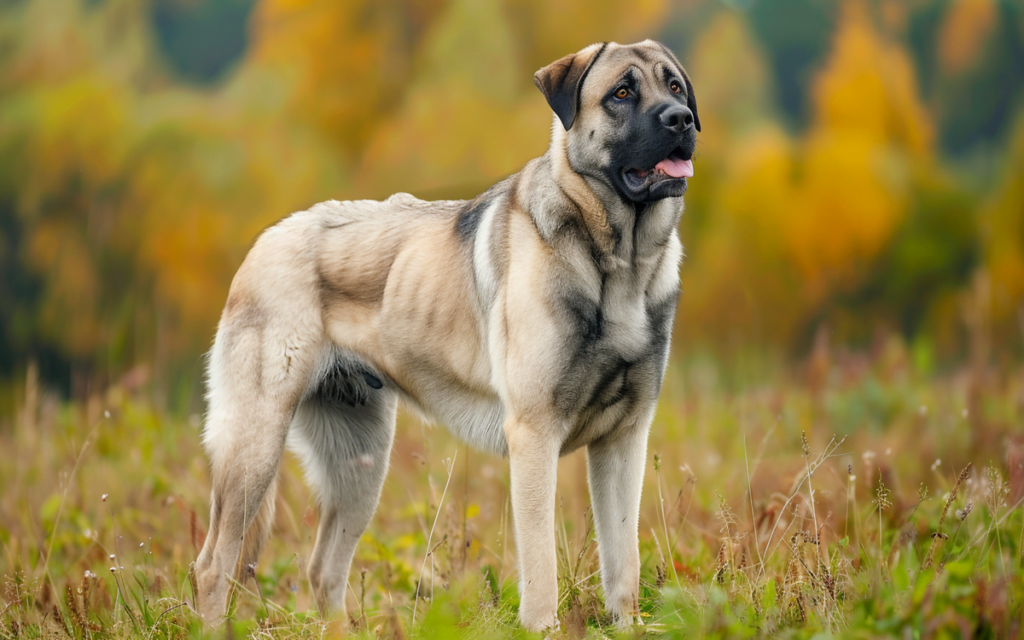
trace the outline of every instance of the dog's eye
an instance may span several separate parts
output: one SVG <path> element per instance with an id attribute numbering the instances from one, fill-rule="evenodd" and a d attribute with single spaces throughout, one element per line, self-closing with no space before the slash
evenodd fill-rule
<path id="1" fill-rule="evenodd" d="M 614 95 L 620 99 L 625 99 L 629 96 L 629 92 L 628 88 L 624 87 L 619 87 L 621 88 L 617 89 Z"/>
<path id="2" fill-rule="evenodd" d="M 670 90 L 674 93 L 679 93 L 682 91 L 682 87 L 678 81 L 673 80 L 669 86 Z"/>

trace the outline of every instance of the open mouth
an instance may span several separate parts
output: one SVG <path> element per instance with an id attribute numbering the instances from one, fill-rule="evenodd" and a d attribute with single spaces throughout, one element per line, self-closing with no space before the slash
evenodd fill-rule
<path id="1" fill-rule="evenodd" d="M 623 174 L 625 182 L 631 189 L 640 190 L 645 187 L 649 188 L 659 183 L 683 179 L 694 176 L 692 159 L 684 156 L 683 150 L 678 146 L 663 160 L 657 163 L 653 168 L 645 170 L 641 169 L 624 169 Z"/>

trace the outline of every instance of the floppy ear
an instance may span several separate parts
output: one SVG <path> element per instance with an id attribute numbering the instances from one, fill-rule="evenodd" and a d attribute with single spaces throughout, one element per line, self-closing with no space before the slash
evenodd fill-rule
<path id="1" fill-rule="evenodd" d="M 701 127 L 697 109 L 697 106 L 692 84 L 687 74 L 684 71 L 683 75 L 687 92 L 687 106 L 693 114 L 695 127 L 698 132 L 701 131 Z"/>
<path id="2" fill-rule="evenodd" d="M 601 43 L 587 47 L 579 52 L 563 57 L 534 73 L 534 82 L 544 95 L 550 107 L 559 118 L 566 130 L 571 128 L 575 120 L 578 108 L 580 89 L 588 72 L 607 44 Z"/>

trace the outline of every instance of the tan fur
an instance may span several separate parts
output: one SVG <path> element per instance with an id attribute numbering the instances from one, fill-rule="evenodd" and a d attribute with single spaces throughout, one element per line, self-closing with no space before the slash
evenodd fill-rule
<path id="1" fill-rule="evenodd" d="M 261 235 L 234 278 L 210 356 L 208 412 L 203 438 L 214 468 L 210 534 L 196 563 L 199 612 L 213 624 L 224 616 L 231 577 L 238 577 L 239 563 L 254 565 L 273 518 L 273 482 L 285 444 L 299 455 L 320 500 L 321 521 L 308 572 L 319 609 L 344 619 L 346 583 L 355 545 L 373 514 L 387 468 L 398 399 L 479 448 L 510 458 L 512 504 L 520 571 L 522 624 L 531 631 L 558 626 L 554 523 L 557 457 L 585 445 L 607 606 L 621 624 L 629 624 L 637 613 L 639 568 L 637 525 L 647 437 L 665 364 L 682 252 L 676 229 L 683 204 L 679 197 L 653 202 L 641 216 L 600 182 L 572 167 L 601 161 L 594 131 L 611 136 L 599 99 L 627 66 L 674 64 L 659 44 L 593 46 L 558 63 L 581 83 L 577 125 L 566 131 L 555 118 L 550 150 L 518 173 L 471 202 L 424 202 L 402 193 L 381 202 L 326 202 L 284 219 Z"/>

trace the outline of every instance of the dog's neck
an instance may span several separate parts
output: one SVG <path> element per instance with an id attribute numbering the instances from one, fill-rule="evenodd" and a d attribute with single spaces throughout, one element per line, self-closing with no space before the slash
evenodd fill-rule
<path id="1" fill-rule="evenodd" d="M 566 132 L 556 117 L 552 127 L 552 139 L 547 155 L 556 184 L 560 187 L 567 197 L 579 210 L 585 224 L 599 251 L 608 254 L 613 253 L 616 245 L 614 231 L 611 226 L 608 213 L 601 200 L 583 176 L 572 169 L 569 162 L 566 144 Z"/>
<path id="2" fill-rule="evenodd" d="M 665 199 L 649 203 L 637 203 L 630 201 L 600 178 L 583 174 L 571 168 L 567 148 L 567 133 L 556 118 L 553 125 L 551 143 L 545 157 L 550 164 L 555 183 L 576 208 L 598 251 L 608 257 L 619 256 L 629 260 L 656 251 L 665 244 L 678 225 L 683 209 L 683 197 Z"/>

